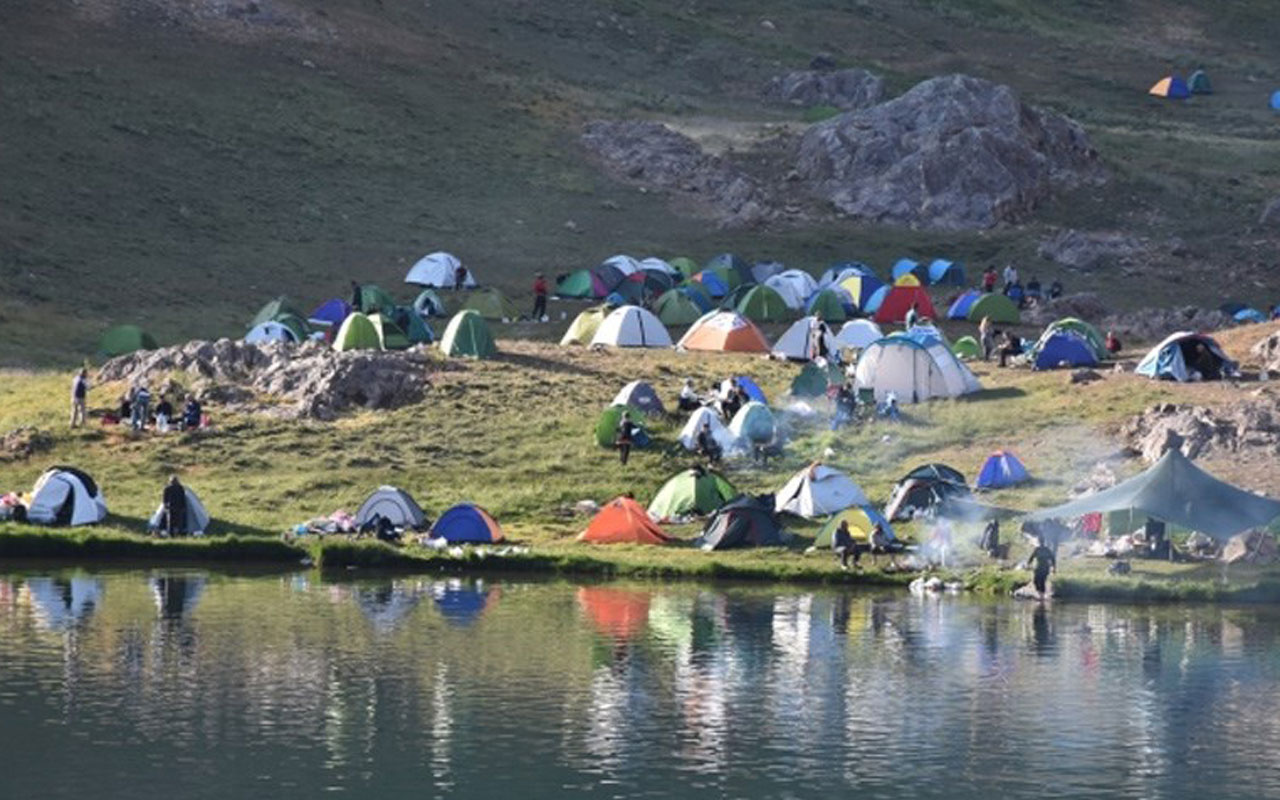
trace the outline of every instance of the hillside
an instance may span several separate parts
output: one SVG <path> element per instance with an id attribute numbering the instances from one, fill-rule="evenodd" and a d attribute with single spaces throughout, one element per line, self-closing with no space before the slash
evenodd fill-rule
<path id="1" fill-rule="evenodd" d="M 406 266 L 430 249 L 455 251 L 487 281 L 523 294 L 530 273 L 593 265 L 614 252 L 706 257 L 727 250 L 819 271 L 834 260 L 860 259 L 884 268 L 900 255 L 947 255 L 975 265 L 1014 260 L 1045 280 L 1060 272 L 1071 289 L 1104 289 L 1115 305 L 1280 300 L 1279 235 L 1257 223 L 1264 202 L 1280 193 L 1280 137 L 1264 98 L 1280 83 L 1274 52 L 1280 21 L 1269 4 L 1248 0 L 1219 4 L 1077 0 L 1049 5 L 1015 0 L 899 3 L 755 2 L 444 0 L 409 5 L 370 0 L 185 0 L 10 0 L 0 12 L 0 224 L 0 365 L 71 363 L 91 352 L 98 334 L 112 322 L 141 321 L 163 341 L 238 334 L 257 305 L 282 292 L 312 303 L 342 291 L 350 277 L 398 288 Z M 804 131 L 805 109 L 763 103 L 759 89 L 771 75 L 805 67 L 816 53 L 881 74 L 892 96 L 929 77 L 961 72 L 1010 84 L 1029 103 L 1067 114 L 1085 127 L 1112 179 L 1056 196 L 1025 223 L 977 232 L 929 232 L 841 221 L 720 228 L 689 205 L 606 177 L 580 145 L 581 126 L 592 119 L 657 119 L 721 152 L 786 131 Z M 1040 241 L 1063 228 L 1122 232 L 1150 244 L 1146 252 L 1120 267 L 1071 272 L 1037 256 Z M 1217 94 L 1175 104 L 1144 95 L 1156 77 L 1202 65 L 1214 78 Z"/>

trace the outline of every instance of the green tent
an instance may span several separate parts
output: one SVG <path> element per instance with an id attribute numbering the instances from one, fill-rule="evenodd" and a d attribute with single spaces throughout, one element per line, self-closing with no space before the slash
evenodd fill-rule
<path id="1" fill-rule="evenodd" d="M 1100 361 L 1111 357 L 1105 346 L 1105 339 L 1097 328 L 1088 322 L 1072 317 L 1066 317 L 1058 320 L 1048 325 L 1037 343 L 1037 351 L 1040 342 L 1046 341 L 1052 334 L 1060 330 L 1073 332 L 1085 339 Z"/>
<path id="2" fill-rule="evenodd" d="M 876 522 L 880 522 L 888 532 L 893 533 L 889 523 L 880 513 L 870 506 L 852 506 L 834 514 L 821 528 L 815 537 L 814 548 L 825 549 L 831 548 L 835 532 L 842 522 L 847 522 L 852 536 L 857 539 L 868 539 Z"/>
<path id="3" fill-rule="evenodd" d="M 1002 293 L 988 293 L 981 296 L 971 305 L 967 316 L 970 321 L 980 321 L 984 318 L 988 318 L 994 323 L 1017 324 L 1020 320 L 1020 313 L 1016 304 Z"/>
<path id="4" fill-rule="evenodd" d="M 722 280 L 727 288 L 731 290 L 735 289 L 744 283 L 738 271 L 730 266 L 723 264 L 718 264 L 715 266 L 708 266 L 704 270 L 714 274 Z"/>
<path id="5" fill-rule="evenodd" d="M 434 334 L 422 317 L 411 308 L 398 307 L 393 318 L 399 321 L 399 327 L 403 330 L 410 344 L 431 343 L 435 340 Z"/>
<path id="6" fill-rule="evenodd" d="M 394 311 L 396 303 L 390 294 L 376 285 L 370 284 L 361 285 L 360 294 L 360 307 L 356 309 L 366 314 L 378 313 L 389 314 Z"/>
<path id="7" fill-rule="evenodd" d="M 589 299 L 595 297 L 595 283 L 592 272 L 587 269 L 581 269 L 560 277 L 556 280 L 555 293 L 558 297 L 577 299 Z"/>
<path id="8" fill-rule="evenodd" d="M 126 324 L 111 328 L 100 338 L 97 351 L 111 358 L 140 350 L 151 350 L 159 348 L 157 342 L 151 335 L 135 325 Z"/>
<path id="9" fill-rule="evenodd" d="M 1189 77 L 1187 81 L 1187 85 L 1192 94 L 1212 94 L 1213 90 L 1211 82 L 1206 72 L 1202 69 L 1196 69 Z"/>
<path id="10" fill-rule="evenodd" d="M 456 314 L 450 321 L 440 342 L 441 352 L 450 357 L 471 357 L 483 359 L 492 357 L 497 351 L 492 335 L 487 324 L 481 315 L 473 310 L 465 309 Z"/>
<path id="11" fill-rule="evenodd" d="M 698 293 L 697 294 L 702 300 L 702 304 L 707 310 L 715 307 L 716 303 L 705 286 L 700 281 L 686 281 L 675 287 Z"/>
<path id="12" fill-rule="evenodd" d="M 743 294 L 736 307 L 738 313 L 756 323 L 767 323 L 784 321 L 792 316 L 792 312 L 780 295 L 772 288 L 762 285 L 755 285 Z"/>
<path id="13" fill-rule="evenodd" d="M 341 352 L 364 349 L 382 350 L 382 340 L 378 328 L 368 315 L 358 312 L 352 312 L 344 321 L 334 338 L 333 345 L 334 349 Z"/>
<path id="14" fill-rule="evenodd" d="M 263 306 L 248 325 L 246 329 L 251 329 L 265 322 L 272 321 L 280 321 L 281 315 L 288 315 L 301 319 L 305 319 L 306 315 L 297 309 L 286 296 L 279 296 Z M 299 336 L 299 341 L 306 337 Z"/>
<path id="15" fill-rule="evenodd" d="M 289 329 L 294 334 L 296 341 L 302 342 L 309 338 L 310 331 L 310 327 L 303 318 L 291 313 L 286 312 L 282 312 L 270 320 L 278 323 Z"/>
<path id="16" fill-rule="evenodd" d="M 679 272 L 684 279 L 688 279 L 699 270 L 698 265 L 692 259 L 685 257 L 676 257 L 667 262 Z"/>
<path id="17" fill-rule="evenodd" d="M 791 382 L 790 393 L 793 397 L 817 397 L 824 396 L 830 382 L 830 372 L 812 362 L 808 362 Z M 840 380 L 838 370 L 836 380 Z"/>
<path id="18" fill-rule="evenodd" d="M 378 331 L 383 349 L 390 350 L 404 350 L 410 347 L 411 343 L 406 333 L 390 319 L 380 314 L 373 314 L 368 317 Z"/>
<path id="19" fill-rule="evenodd" d="M 464 305 L 462 309 L 474 311 L 485 319 L 500 320 L 513 320 L 519 317 L 519 312 L 516 306 L 495 288 L 488 288 L 474 292 Z"/>
<path id="20" fill-rule="evenodd" d="M 598 328 L 610 310 L 604 306 L 596 306 L 585 310 L 579 313 L 572 322 L 559 343 L 563 346 L 576 344 L 581 345 L 589 345 Z"/>
<path id="21" fill-rule="evenodd" d="M 962 336 L 953 343 L 951 347 L 952 353 L 957 357 L 963 360 L 979 359 L 982 355 L 981 347 L 978 341 L 972 336 Z"/>
<path id="22" fill-rule="evenodd" d="M 817 317 L 828 323 L 845 321 L 848 317 L 841 295 L 836 291 L 829 289 L 824 289 L 816 294 L 810 301 L 808 307 L 808 314 Z"/>
<path id="23" fill-rule="evenodd" d="M 695 514 L 704 515 L 712 513 L 738 494 L 732 484 L 716 472 L 693 468 L 674 475 L 659 490 L 650 504 L 649 513 L 660 520 Z"/>
<path id="24" fill-rule="evenodd" d="M 594 431 L 595 441 L 600 447 L 612 448 L 615 443 L 618 425 L 624 412 L 629 413 L 631 421 L 644 430 L 644 411 L 634 406 L 628 405 L 618 405 L 605 408 L 598 420 Z"/>
<path id="25" fill-rule="evenodd" d="M 679 326 L 692 324 L 703 315 L 701 308 L 683 292 L 678 289 L 671 289 L 661 294 L 654 304 L 653 310 L 655 314 L 664 325 L 671 326 Z"/>

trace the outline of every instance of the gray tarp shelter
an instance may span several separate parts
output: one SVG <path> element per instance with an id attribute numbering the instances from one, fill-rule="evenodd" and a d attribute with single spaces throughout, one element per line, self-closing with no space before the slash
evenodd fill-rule
<path id="1" fill-rule="evenodd" d="M 1238 488 L 1215 478 L 1196 466 L 1175 447 L 1171 447 L 1159 461 L 1148 470 L 1113 487 L 1065 504 L 1028 515 L 1030 521 L 1073 518 L 1092 513 L 1133 510 L 1184 528 L 1201 532 L 1218 539 L 1225 539 L 1247 529 L 1264 526 L 1280 515 L 1280 502 Z"/>

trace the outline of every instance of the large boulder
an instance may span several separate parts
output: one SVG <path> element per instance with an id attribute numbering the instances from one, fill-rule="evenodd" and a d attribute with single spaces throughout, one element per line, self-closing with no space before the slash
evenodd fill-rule
<path id="1" fill-rule="evenodd" d="M 1040 256 L 1072 269 L 1088 272 L 1113 261 L 1123 262 L 1146 251 L 1147 247 L 1136 237 L 1117 232 L 1085 232 L 1077 230 L 1064 230 L 1042 241 L 1037 251 Z"/>
<path id="2" fill-rule="evenodd" d="M 1176 308 L 1147 308 L 1116 314 L 1103 319 L 1098 326 L 1102 331 L 1111 330 L 1123 341 L 1146 342 L 1158 341 L 1175 332 L 1186 330 L 1208 332 L 1230 326 L 1233 322 L 1232 318 L 1216 309 L 1208 309 L 1196 306 L 1184 306 Z"/>
<path id="3" fill-rule="evenodd" d="M 1280 372 L 1280 331 L 1275 331 L 1254 344 L 1250 351 L 1252 355 L 1258 358 L 1261 368 L 1270 372 Z"/>
<path id="4" fill-rule="evenodd" d="M 1097 294 L 1092 291 L 1063 295 L 1055 299 L 1042 301 L 1022 313 L 1022 321 L 1027 324 L 1042 325 L 1067 317 L 1074 317 L 1092 322 L 1096 322 L 1109 314 L 1110 310 Z"/>
<path id="5" fill-rule="evenodd" d="M 999 223 L 1022 220 L 1056 189 L 1106 177 L 1082 127 L 1064 116 L 1024 105 L 1012 88 L 961 74 L 926 80 L 895 100 L 861 111 L 850 112 L 811 127 L 800 140 L 795 171 L 813 192 L 842 214 L 869 221 L 951 230 L 991 227 Z"/>
<path id="6" fill-rule="evenodd" d="M 1130 420 L 1122 427 L 1121 434 L 1129 450 L 1139 455 L 1148 463 L 1156 462 L 1169 446 L 1176 446 L 1190 459 L 1213 455 L 1236 455 L 1247 452 L 1269 456 L 1280 456 L 1280 407 L 1267 397 L 1254 401 L 1243 401 L 1224 408 L 1216 409 L 1200 406 L 1167 403 L 1155 405 Z"/>
<path id="7" fill-rule="evenodd" d="M 882 78 L 862 69 L 846 69 L 837 71 L 815 70 L 795 71 L 771 78 L 763 88 L 763 96 L 774 101 L 804 107 L 827 105 L 843 110 L 858 110 L 871 107 L 880 102 L 884 93 L 884 82 Z"/>

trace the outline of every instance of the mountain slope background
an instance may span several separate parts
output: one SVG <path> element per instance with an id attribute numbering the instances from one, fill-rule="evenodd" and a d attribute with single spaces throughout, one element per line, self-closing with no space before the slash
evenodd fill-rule
<path id="1" fill-rule="evenodd" d="M 725 250 L 818 271 L 838 260 L 862 259 L 884 270 L 899 256 L 956 258 L 975 269 L 1012 260 L 1044 280 L 1060 274 L 1071 290 L 1098 290 L 1117 307 L 1235 299 L 1260 305 L 1280 302 L 1280 231 L 1258 222 L 1264 204 L 1280 193 L 1280 118 L 1265 101 L 1280 84 L 1280 17 L 1269 3 L 1251 0 L 1218 3 L 992 0 L 865 2 L 427 0 L 411 4 L 380 0 L 7 0 L 0 13 L 0 364 L 68 363 L 89 354 L 102 329 L 119 322 L 139 321 L 162 341 L 239 334 L 258 306 L 281 292 L 308 304 L 344 293 L 349 278 L 374 282 L 409 297 L 400 279 L 415 259 L 435 249 L 454 251 L 485 280 L 520 296 L 538 268 L 552 274 L 597 263 L 613 253 L 705 258 Z M 885 76 L 891 97 L 930 76 L 959 72 L 1010 84 L 1026 102 L 1065 113 L 1084 125 L 1112 180 L 1057 196 L 1025 224 L 972 232 L 929 232 L 849 222 L 791 223 L 725 230 L 687 201 L 612 180 L 589 158 L 578 137 L 592 119 L 657 119 L 719 151 L 804 129 L 804 110 L 765 104 L 759 89 L 774 74 L 805 67 L 817 52 Z M 1038 243 L 1060 229 L 1126 233 L 1152 244 L 1150 257 L 1119 267 L 1073 273 L 1038 256 Z M 1145 96 L 1157 77 L 1207 68 L 1218 93 L 1177 104 Z"/>

